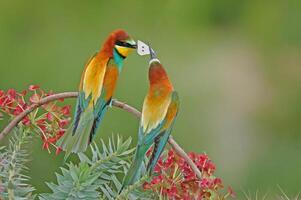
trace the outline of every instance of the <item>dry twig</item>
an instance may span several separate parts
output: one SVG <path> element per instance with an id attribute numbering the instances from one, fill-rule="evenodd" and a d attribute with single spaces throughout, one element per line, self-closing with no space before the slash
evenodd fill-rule
<path id="1" fill-rule="evenodd" d="M 74 98 L 78 96 L 78 92 L 66 92 L 62 93 L 54 94 L 41 99 L 38 103 L 33 104 L 21 113 L 14 118 L 2 131 L 0 134 L 0 140 L 1 140 L 16 126 L 17 126 L 20 121 L 26 116 L 34 110 L 42 105 L 43 105 L 56 100 L 68 98 Z M 189 165 L 195 173 L 200 180 L 202 177 L 202 175 L 200 171 L 194 163 L 185 152 L 170 135 L 169 141 L 169 145 L 170 144 L 177 154 L 184 158 L 185 160 Z M 112 105 L 119 108 L 124 110 L 134 115 L 135 117 L 140 118 L 141 116 L 141 112 L 134 108 L 128 105 L 127 104 L 117 100 L 113 100 L 113 101 Z"/>

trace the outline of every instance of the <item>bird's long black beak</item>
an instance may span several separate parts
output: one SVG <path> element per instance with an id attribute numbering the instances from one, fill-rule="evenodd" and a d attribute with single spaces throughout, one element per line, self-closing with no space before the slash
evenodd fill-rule
<path id="1" fill-rule="evenodd" d="M 157 59 L 157 57 L 154 51 L 150 46 L 151 45 L 148 45 L 150 53 L 150 57 L 152 61 L 152 59 Z"/>
<path id="2" fill-rule="evenodd" d="M 127 45 L 128 48 L 137 49 L 137 45 L 136 40 L 135 42 L 132 38 L 131 40 L 128 40 L 127 43 L 128 47 Z"/>
<path id="3" fill-rule="evenodd" d="M 130 43 L 129 48 L 136 49 L 137 49 L 137 44 L 131 44 Z"/>
<path id="4" fill-rule="evenodd" d="M 120 46 L 134 49 L 137 49 L 137 45 L 135 41 L 131 39 L 132 40 L 127 40 L 126 42 L 120 41 L 116 41 L 116 44 Z"/>

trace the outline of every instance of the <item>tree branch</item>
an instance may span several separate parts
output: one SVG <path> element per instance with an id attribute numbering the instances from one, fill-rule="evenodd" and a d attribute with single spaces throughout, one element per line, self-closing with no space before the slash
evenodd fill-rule
<path id="1" fill-rule="evenodd" d="M 63 93 L 53 94 L 42 99 L 38 102 L 34 104 L 33 104 L 18 115 L 4 128 L 0 134 L 0 140 L 1 140 L 16 126 L 17 126 L 20 121 L 26 116 L 34 110 L 42 105 L 43 105 L 56 100 L 68 98 L 74 98 L 78 96 L 78 92 L 65 92 Z M 170 135 L 169 139 L 169 143 L 178 155 L 179 155 L 184 158 L 186 162 L 187 162 L 199 179 L 201 179 L 202 175 L 200 171 L 197 167 L 185 152 Z M 112 103 L 113 106 L 117 107 L 126 111 L 134 115 L 135 117 L 140 118 L 141 116 L 141 112 L 123 102 L 114 99 Z"/>

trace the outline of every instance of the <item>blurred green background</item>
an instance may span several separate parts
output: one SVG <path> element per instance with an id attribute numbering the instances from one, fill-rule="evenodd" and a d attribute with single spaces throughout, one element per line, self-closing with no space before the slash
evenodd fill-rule
<path id="1" fill-rule="evenodd" d="M 30 0 L 24 1 L 0 0 L 0 89 L 14 88 L 21 90 L 32 84 L 39 84 L 43 89 L 57 92 L 76 91 L 84 64 L 89 57 L 96 52 L 109 33 L 116 28 L 123 28 L 134 38 L 150 42 L 165 66 L 172 81 L 181 98 L 181 109 L 173 133 L 174 137 L 187 151 L 206 152 L 217 165 L 217 175 L 223 179 L 225 184 L 233 186 L 240 200 L 243 191 L 279 193 L 278 184 L 290 195 L 295 195 L 301 191 L 301 23 L 301 0 L 254 1 L 238 0 L 198 0 L 182 1 L 178 0 L 136 1 L 100 1 L 58 0 L 46 1 Z M 140 109 L 148 86 L 147 77 L 147 58 L 132 55 L 126 61 L 115 97 Z M 54 173 L 61 166 L 63 155 L 57 156 L 41 150 L 41 140 L 35 139 L 31 147 L 32 160 L 29 164 L 32 182 L 39 192 L 48 191 L 44 182 L 54 180 Z M 106 138 L 113 133 L 118 133 L 136 138 L 138 123 L 136 119 L 123 111 L 113 108 L 106 116 L 97 136 Z M 75 100 L 68 100 L 73 104 Z"/>

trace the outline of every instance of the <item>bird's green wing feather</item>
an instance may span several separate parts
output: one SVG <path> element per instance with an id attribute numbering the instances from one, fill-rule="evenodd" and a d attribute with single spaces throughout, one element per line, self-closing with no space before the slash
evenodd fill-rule
<path id="1" fill-rule="evenodd" d="M 167 143 L 171 132 L 171 128 L 168 129 L 162 132 L 155 138 L 154 142 L 154 146 L 152 154 L 147 165 L 147 169 L 146 169 L 150 176 L 152 172 L 162 153 Z"/>
<path id="2" fill-rule="evenodd" d="M 66 159 L 72 152 L 75 153 L 82 152 L 86 150 L 89 143 L 89 140 L 90 132 L 92 128 L 94 119 L 93 110 L 94 109 L 87 107 L 84 112 L 83 111 L 79 120 L 79 125 L 76 130 L 74 134 L 72 134 L 73 129 L 71 125 L 69 128 L 63 136 L 58 140 L 57 145 L 61 148 L 66 151 L 65 158 Z"/>
<path id="3" fill-rule="evenodd" d="M 81 115 L 83 111 L 87 108 L 89 103 L 91 100 L 91 95 L 87 98 L 85 98 L 85 93 L 82 91 L 81 90 L 78 94 L 77 103 L 76 102 L 75 116 L 72 125 L 73 129 L 72 130 L 72 134 L 74 135 L 78 126 Z"/>

